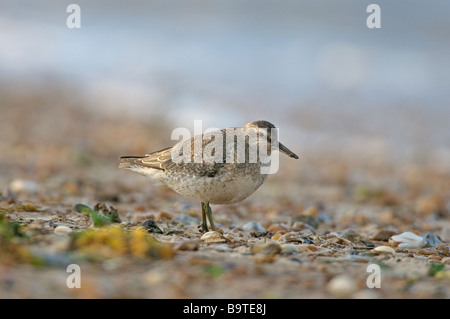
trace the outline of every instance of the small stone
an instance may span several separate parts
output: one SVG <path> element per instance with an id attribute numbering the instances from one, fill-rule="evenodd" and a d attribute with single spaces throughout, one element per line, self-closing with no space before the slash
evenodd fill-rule
<path id="1" fill-rule="evenodd" d="M 54 230 L 54 233 L 59 234 L 68 234 L 72 232 L 72 229 L 70 227 L 62 225 L 57 226 Z"/>
<path id="2" fill-rule="evenodd" d="M 292 229 L 298 231 L 307 229 L 314 233 L 314 228 L 310 225 L 306 223 L 299 221 L 297 221 L 292 225 Z"/>
<path id="3" fill-rule="evenodd" d="M 315 233 L 312 229 L 306 228 L 301 230 L 298 233 L 303 236 L 306 237 L 314 237 Z M 305 242 L 306 241 L 305 243 L 311 240 L 307 239 L 309 238 L 304 238 Z"/>
<path id="4" fill-rule="evenodd" d="M 430 260 L 441 261 L 442 259 L 443 258 L 439 256 L 435 256 L 432 255 L 428 256 L 429 261 Z"/>
<path id="5" fill-rule="evenodd" d="M 198 250 L 199 246 L 199 245 L 198 241 L 192 240 L 188 240 L 184 241 L 177 243 L 174 247 L 175 250 L 188 251 L 194 251 Z"/>
<path id="6" fill-rule="evenodd" d="M 379 241 L 388 241 L 390 237 L 395 235 L 399 232 L 389 229 L 379 229 L 375 234 L 370 237 L 369 238 L 369 239 Z"/>
<path id="7" fill-rule="evenodd" d="M 278 233 L 278 234 L 273 235 L 271 238 L 273 240 L 279 240 L 279 239 L 282 235 Z"/>
<path id="8" fill-rule="evenodd" d="M 379 246 L 375 248 L 370 251 L 378 255 L 379 254 L 390 254 L 395 255 L 396 252 L 395 251 L 392 247 L 388 246 Z"/>
<path id="9" fill-rule="evenodd" d="M 297 247 L 297 245 L 289 244 L 282 244 L 281 246 L 280 244 L 281 249 L 281 253 L 287 254 L 291 254 L 296 253 L 298 252 Z"/>
<path id="10" fill-rule="evenodd" d="M 33 194 L 37 192 L 38 188 L 38 184 L 36 182 L 29 180 L 19 179 L 15 179 L 9 184 L 9 188 L 12 192 L 16 193 L 27 194 Z"/>
<path id="11" fill-rule="evenodd" d="M 243 225 L 243 229 L 247 231 L 254 231 L 263 232 L 267 230 L 261 225 L 257 222 L 255 221 L 251 221 Z"/>
<path id="12" fill-rule="evenodd" d="M 146 219 L 142 224 L 142 225 L 148 232 L 157 233 L 163 233 L 163 232 L 158 226 L 155 221 L 151 219 Z"/>
<path id="13" fill-rule="evenodd" d="M 318 212 L 318 208 L 314 206 L 315 207 L 310 207 L 305 210 L 302 214 L 308 216 L 318 217 L 317 216 Z"/>
<path id="14" fill-rule="evenodd" d="M 434 235 L 427 233 L 424 237 L 425 243 L 425 247 L 434 247 L 442 244 L 442 243 L 439 238 L 435 235 Z"/>
<path id="15" fill-rule="evenodd" d="M 223 237 L 227 240 L 231 241 L 235 239 L 233 235 L 234 234 L 228 233 L 224 234 L 223 233 Z"/>
<path id="16" fill-rule="evenodd" d="M 302 235 L 301 235 L 297 232 L 288 232 L 280 237 L 279 240 L 280 241 L 286 243 L 295 242 L 300 243 L 304 243 L 305 240 L 304 239 Z"/>
<path id="17" fill-rule="evenodd" d="M 267 255 L 273 255 L 277 254 L 281 252 L 281 246 L 276 243 L 272 242 L 267 243 L 257 244 L 250 246 L 250 253 L 252 254 L 256 254 L 261 253 Z"/>
<path id="18" fill-rule="evenodd" d="M 352 242 L 354 242 L 358 236 L 358 235 L 353 229 L 349 228 L 343 231 L 338 233 L 339 237 L 342 238 L 346 239 Z"/>
<path id="19" fill-rule="evenodd" d="M 200 240 L 204 241 L 206 243 L 221 243 L 226 242 L 226 238 L 223 237 L 222 234 L 216 231 L 210 231 L 205 233 L 201 236 Z"/>
<path id="20" fill-rule="evenodd" d="M 289 230 L 287 226 L 282 224 L 272 224 L 274 225 L 270 225 L 267 229 L 270 233 L 277 233 L 284 234 L 288 232 Z"/>
<path id="21" fill-rule="evenodd" d="M 354 279 L 351 277 L 347 275 L 339 275 L 330 280 L 326 286 L 326 290 L 335 297 L 340 298 L 346 298 L 350 297 L 353 293 L 357 291 L 357 286 Z"/>
<path id="22" fill-rule="evenodd" d="M 319 223 L 319 221 L 317 217 L 310 215 L 297 215 L 299 216 L 294 216 L 292 220 L 293 223 L 297 222 L 301 222 L 307 224 L 315 229 L 318 227 Z"/>

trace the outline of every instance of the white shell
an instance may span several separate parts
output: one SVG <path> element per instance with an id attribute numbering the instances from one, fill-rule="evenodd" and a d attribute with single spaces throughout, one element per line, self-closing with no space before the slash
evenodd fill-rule
<path id="1" fill-rule="evenodd" d="M 421 248 L 425 246 L 426 242 L 424 238 L 415 234 L 411 232 L 404 232 L 403 234 L 391 236 L 390 240 L 390 243 L 401 243 L 397 246 L 400 248 Z"/>
<path id="2" fill-rule="evenodd" d="M 223 237 L 219 232 L 215 231 L 211 231 L 207 232 L 201 236 L 200 240 L 204 241 L 206 243 L 221 243 L 226 242 L 226 238 Z"/>
<path id="3" fill-rule="evenodd" d="M 54 233 L 59 234 L 68 234 L 72 232 L 72 229 L 68 227 L 63 225 L 61 225 L 57 226 L 54 230 Z"/>

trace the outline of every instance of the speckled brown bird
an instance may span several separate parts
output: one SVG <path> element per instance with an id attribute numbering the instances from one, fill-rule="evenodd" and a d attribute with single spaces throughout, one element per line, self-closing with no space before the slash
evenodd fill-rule
<path id="1" fill-rule="evenodd" d="M 278 141 L 276 127 L 269 122 L 260 120 L 248 123 L 242 127 L 224 129 L 205 133 L 177 143 L 173 146 L 142 156 L 124 156 L 120 158 L 119 168 L 128 169 L 148 177 L 172 189 L 181 195 L 199 200 L 202 205 L 202 231 L 208 231 L 206 218 L 208 217 L 212 230 L 215 230 L 210 204 L 230 204 L 244 200 L 262 185 L 268 174 L 271 161 L 272 150 L 277 150 L 297 160 L 299 157 Z"/>

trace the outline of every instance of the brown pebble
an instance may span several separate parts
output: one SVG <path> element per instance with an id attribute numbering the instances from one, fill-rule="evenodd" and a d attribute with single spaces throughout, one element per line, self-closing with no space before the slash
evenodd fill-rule
<path id="1" fill-rule="evenodd" d="M 379 230 L 372 236 L 368 238 L 372 240 L 383 241 L 388 241 L 390 237 L 395 235 L 399 232 L 393 230 L 387 229 L 381 229 Z"/>
<path id="2" fill-rule="evenodd" d="M 427 257 L 429 258 L 427 259 L 432 260 L 441 261 L 442 259 L 442 257 L 438 256 L 431 255 Z"/>
<path id="3" fill-rule="evenodd" d="M 318 211 L 317 207 L 311 207 L 307 208 L 305 211 L 304 210 L 302 214 L 305 215 L 310 216 L 317 217 Z"/>
<path id="4" fill-rule="evenodd" d="M 290 230 L 287 227 L 287 226 L 280 224 L 272 224 L 274 225 L 270 225 L 267 229 L 269 232 L 274 233 L 284 234 L 288 232 Z"/>
<path id="5" fill-rule="evenodd" d="M 318 218 L 315 217 L 310 215 L 297 215 L 299 216 L 294 216 L 292 220 L 294 224 L 299 222 L 302 223 L 306 224 L 306 225 L 311 227 L 315 229 L 316 228 L 318 227 L 319 223 Z M 299 227 L 298 225 L 297 227 Z"/>
<path id="6" fill-rule="evenodd" d="M 303 237 L 297 232 L 288 232 L 280 237 L 279 240 L 279 241 L 288 243 L 289 242 L 296 242 L 303 243 L 304 241 Z"/>
<path id="7" fill-rule="evenodd" d="M 279 240 L 279 238 L 283 235 L 279 233 L 276 234 L 271 237 L 272 240 Z"/>
<path id="8" fill-rule="evenodd" d="M 184 241 L 177 243 L 174 247 L 175 250 L 188 251 L 194 251 L 198 250 L 199 246 L 199 245 L 198 241 L 192 240 L 188 240 Z"/>
<path id="9" fill-rule="evenodd" d="M 252 254 L 256 254 L 261 253 L 267 255 L 272 255 L 277 254 L 281 252 L 281 247 L 278 243 L 270 242 L 268 243 L 257 244 L 250 246 L 249 252 Z"/>
<path id="10" fill-rule="evenodd" d="M 310 231 L 314 232 L 313 228 L 314 227 L 309 224 L 301 221 L 297 221 L 292 225 L 292 229 L 294 230 L 298 230 L 298 231 L 306 229 L 312 230 Z"/>

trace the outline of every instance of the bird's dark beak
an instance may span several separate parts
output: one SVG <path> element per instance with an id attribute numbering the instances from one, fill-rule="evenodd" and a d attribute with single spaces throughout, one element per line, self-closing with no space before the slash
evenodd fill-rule
<path id="1" fill-rule="evenodd" d="M 289 156 L 290 157 L 297 159 L 298 159 L 298 156 L 286 147 L 281 143 L 279 143 L 279 151 Z"/>

